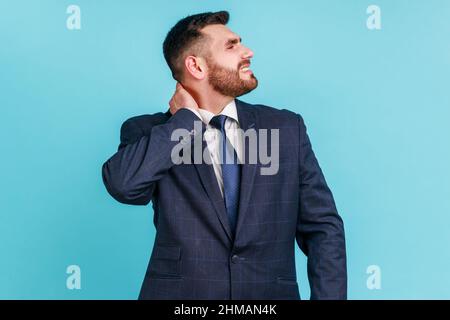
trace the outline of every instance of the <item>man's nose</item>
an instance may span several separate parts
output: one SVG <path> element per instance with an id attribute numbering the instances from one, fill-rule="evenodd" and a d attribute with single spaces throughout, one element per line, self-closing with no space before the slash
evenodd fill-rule
<path id="1" fill-rule="evenodd" d="M 251 49 L 244 46 L 243 58 L 248 59 L 252 58 L 254 54 L 252 50 Z"/>

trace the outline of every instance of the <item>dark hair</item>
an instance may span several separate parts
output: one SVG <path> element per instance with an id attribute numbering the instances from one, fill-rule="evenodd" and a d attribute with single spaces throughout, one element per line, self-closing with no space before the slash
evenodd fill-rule
<path id="1" fill-rule="evenodd" d="M 207 12 L 188 16 L 182 19 L 175 24 L 168 33 L 163 44 L 163 51 L 165 59 L 172 73 L 172 75 L 175 80 L 180 81 L 181 79 L 183 68 L 183 64 L 180 64 L 180 59 L 187 50 L 205 40 L 205 35 L 201 33 L 201 29 L 209 25 L 216 24 L 220 24 L 224 25 L 228 23 L 229 19 L 229 13 L 226 11 L 220 11 L 218 12 Z"/>

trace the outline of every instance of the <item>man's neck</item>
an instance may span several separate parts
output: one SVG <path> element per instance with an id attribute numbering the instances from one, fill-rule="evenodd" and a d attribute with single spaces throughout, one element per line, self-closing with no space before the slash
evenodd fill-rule
<path id="1" fill-rule="evenodd" d="M 201 94 L 194 97 L 200 109 L 208 110 L 209 111 L 215 114 L 219 114 L 234 98 L 235 97 L 224 96 L 216 92 L 204 95 Z"/>

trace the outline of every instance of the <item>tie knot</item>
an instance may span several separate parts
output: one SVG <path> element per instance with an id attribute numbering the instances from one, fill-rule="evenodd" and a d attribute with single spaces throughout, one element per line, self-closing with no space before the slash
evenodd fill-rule
<path id="1" fill-rule="evenodd" d="M 216 115 L 218 116 L 214 116 L 210 121 L 209 124 L 222 131 L 223 131 L 225 126 L 225 122 L 227 118 L 227 116 L 225 115 Z"/>

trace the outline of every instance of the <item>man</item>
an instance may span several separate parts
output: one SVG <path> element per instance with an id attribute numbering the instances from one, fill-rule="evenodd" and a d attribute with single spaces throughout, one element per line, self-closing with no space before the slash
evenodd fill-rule
<path id="1" fill-rule="evenodd" d="M 226 27 L 229 17 L 228 11 L 192 15 L 181 20 L 170 30 L 163 44 L 164 56 L 177 83 L 176 90 L 170 101 L 169 112 L 130 118 L 122 124 L 120 149 L 102 166 L 103 181 L 109 193 L 118 201 L 126 204 L 145 205 L 152 201 L 156 231 L 156 239 L 140 294 L 139 299 L 300 299 L 295 267 L 295 240 L 308 258 L 307 269 L 312 299 L 345 299 L 347 290 L 346 255 L 343 222 L 337 212 L 334 201 L 312 149 L 302 117 L 294 112 L 258 105 L 248 104 L 236 98 L 256 88 L 258 83 L 250 68 L 253 52 L 242 44 L 240 37 Z M 259 159 L 253 164 L 246 158 L 258 145 L 246 146 L 240 135 L 232 134 L 238 130 L 279 130 L 278 145 L 270 144 L 271 153 L 278 154 L 276 174 L 261 174 L 265 164 Z M 174 163 L 174 151 L 181 143 L 171 135 L 178 129 L 189 132 L 181 141 L 184 147 L 179 155 L 194 149 L 195 141 L 199 137 L 210 161 Z M 195 121 L 202 123 L 201 130 L 196 130 Z M 225 155 L 234 158 L 229 162 L 222 161 Z"/>

